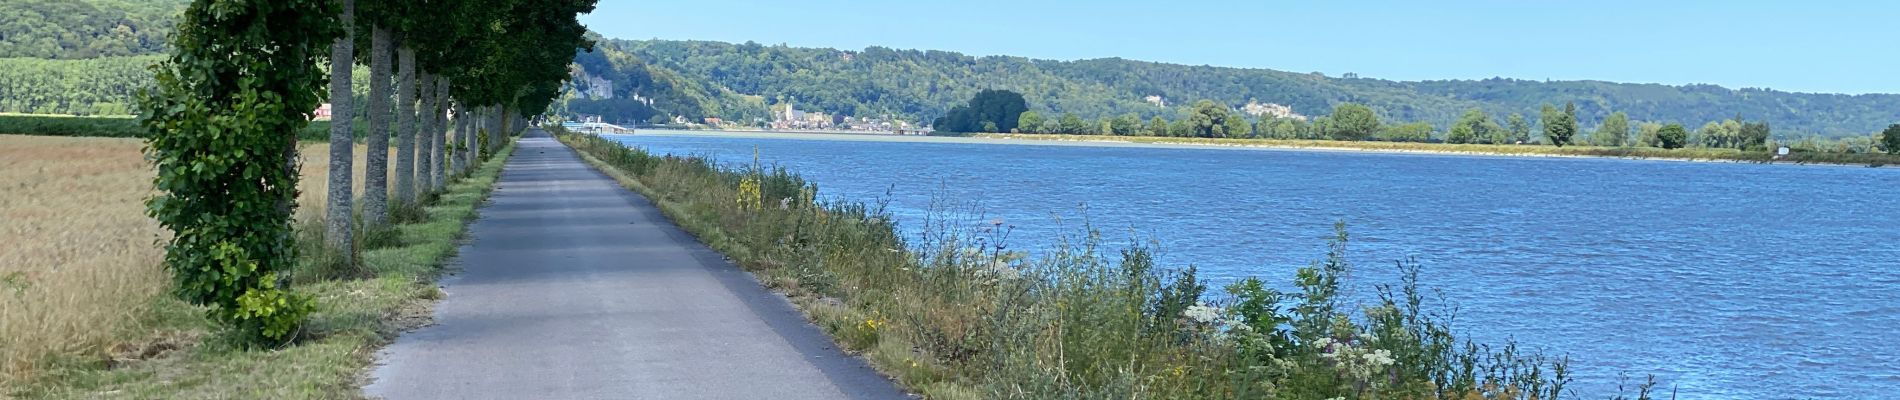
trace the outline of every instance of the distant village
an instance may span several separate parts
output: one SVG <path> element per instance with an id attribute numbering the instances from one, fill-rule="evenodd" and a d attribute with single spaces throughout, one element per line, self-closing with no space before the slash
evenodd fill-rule
<path id="1" fill-rule="evenodd" d="M 821 112 L 800 110 L 791 102 L 771 106 L 771 120 L 768 125 L 771 130 L 800 130 L 845 131 L 873 133 L 927 134 L 929 129 L 890 117 L 854 117 Z"/>
<path id="2" fill-rule="evenodd" d="M 674 125 L 692 128 L 703 127 L 726 129 L 763 129 L 787 131 L 810 131 L 874 133 L 924 135 L 930 132 L 929 127 L 901 120 L 889 115 L 878 117 L 857 117 L 798 109 L 794 102 L 786 102 L 769 106 L 769 120 L 741 121 L 728 121 L 713 116 L 695 120 L 676 115 L 664 120 Z M 578 96 L 593 99 L 614 99 L 614 82 L 589 74 L 577 65 L 573 70 L 574 76 L 570 88 Z M 601 116 L 581 114 L 573 116 L 577 122 L 590 123 L 603 123 Z M 652 105 L 652 100 L 633 94 L 629 98 Z"/>

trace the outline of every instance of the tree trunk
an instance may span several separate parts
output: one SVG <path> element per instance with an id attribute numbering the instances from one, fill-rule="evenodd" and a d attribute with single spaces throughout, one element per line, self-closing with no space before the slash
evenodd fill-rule
<path id="1" fill-rule="evenodd" d="M 415 148 L 417 127 L 416 108 L 416 84 L 414 51 L 405 44 L 398 48 L 398 99 L 396 116 L 398 120 L 397 159 L 395 170 L 395 202 L 406 205 L 413 204 L 415 197 Z"/>
<path id="2" fill-rule="evenodd" d="M 458 100 L 451 98 L 451 127 L 448 144 L 445 152 L 449 157 L 450 162 L 447 167 L 449 176 L 459 178 L 466 165 L 466 161 L 462 149 L 465 144 L 463 131 L 466 119 L 465 106 Z"/>
<path id="3" fill-rule="evenodd" d="M 354 0 L 341 0 L 343 33 L 333 44 L 330 65 L 331 128 L 330 133 L 330 166 L 328 181 L 325 226 L 327 240 L 331 248 L 346 255 L 352 254 L 352 173 L 353 139 L 352 124 L 353 110 L 351 73 L 354 62 L 353 17 L 354 9 Z"/>
<path id="4" fill-rule="evenodd" d="M 392 104 L 390 30 L 379 25 L 372 30 L 369 93 L 367 108 L 368 130 L 364 201 L 362 207 L 362 215 L 366 226 L 379 227 L 386 223 L 387 216 L 390 131 L 393 114 Z"/>
<path id="5" fill-rule="evenodd" d="M 449 82 L 447 78 L 438 76 L 436 82 L 436 106 L 434 110 L 435 128 L 430 134 L 431 142 L 432 161 L 430 165 L 431 185 L 431 190 L 440 190 L 446 185 L 445 166 L 447 162 L 445 150 L 445 136 L 449 130 L 447 113 L 450 106 L 449 89 Z"/>
<path id="6" fill-rule="evenodd" d="M 506 111 L 505 107 L 499 105 L 491 106 L 491 120 L 494 127 L 491 129 L 490 154 L 498 154 L 500 149 L 504 148 L 503 144 L 509 137 L 504 120 Z"/>
<path id="7" fill-rule="evenodd" d="M 415 183 L 418 194 L 429 193 L 433 185 L 430 165 L 434 162 L 430 148 L 433 142 L 431 136 L 436 136 L 436 118 L 437 98 L 435 94 L 436 82 L 434 75 L 428 72 L 421 72 L 418 78 L 419 94 L 421 105 L 418 116 L 419 126 L 416 142 L 417 160 L 415 172 Z"/>
<path id="8" fill-rule="evenodd" d="M 471 173 L 477 164 L 479 156 L 479 152 L 477 136 L 478 132 L 477 120 L 477 108 L 464 105 L 462 110 L 467 114 L 463 133 L 464 137 L 463 156 L 465 163 L 464 174 Z"/>

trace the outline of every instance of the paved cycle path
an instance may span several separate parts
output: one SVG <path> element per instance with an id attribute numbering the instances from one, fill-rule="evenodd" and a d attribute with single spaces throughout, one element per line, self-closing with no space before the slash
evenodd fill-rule
<path id="1" fill-rule="evenodd" d="M 515 154 L 506 163 L 496 189 L 470 228 L 470 240 L 459 249 L 459 272 L 441 281 L 447 297 L 435 306 L 433 325 L 404 334 L 379 354 L 365 395 L 395 399 L 567 399 L 590 398 L 641 399 L 889 399 L 906 397 L 892 383 L 857 359 L 846 355 L 781 297 L 759 286 L 751 277 L 673 225 L 652 203 L 584 163 L 577 154 L 542 131 L 531 131 L 520 140 Z"/>

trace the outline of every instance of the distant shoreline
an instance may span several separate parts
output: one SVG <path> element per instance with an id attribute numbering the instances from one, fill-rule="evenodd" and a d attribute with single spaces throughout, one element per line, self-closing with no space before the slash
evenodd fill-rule
<path id="1" fill-rule="evenodd" d="M 1231 139 L 1025 134 L 976 134 L 980 138 L 1006 140 L 1143 144 L 1161 144 L 1202 148 L 1244 148 L 1305 151 L 1417 154 L 1527 158 L 1587 158 L 1690 162 L 1879 167 L 1892 163 L 1900 164 L 1900 157 L 1875 154 L 1854 155 L 1821 153 L 1795 154 L 1783 159 L 1773 159 L 1766 153 L 1749 153 L 1724 149 L 1714 153 L 1694 153 L 1703 149 L 1668 150 L 1653 148 L 1611 148 L 1587 146 L 1559 147 L 1538 145 L 1474 145 L 1398 142 L 1296 140 L 1252 139 Z M 1870 160 L 1842 161 L 1814 159 L 1816 155 L 1823 157 L 1836 156 L 1859 156 Z"/>
<path id="2" fill-rule="evenodd" d="M 924 143 L 1160 148 L 1333 152 L 1529 158 L 1589 158 L 1687 162 L 1876 167 L 1889 164 L 1885 162 L 1842 162 L 1793 158 L 1778 160 L 1741 158 L 1687 153 L 1679 155 L 1659 154 L 1678 151 L 1645 148 L 1637 149 L 1578 147 L 1557 148 L 1548 146 L 1482 145 L 1459 145 L 1416 143 L 1327 141 L 1292 141 L 1253 139 L 1215 139 L 1029 134 L 980 134 L 962 137 L 856 133 L 644 129 L 632 135 L 696 136 L 759 139 L 859 141 Z M 1630 154 L 1593 154 L 1588 151 L 1628 151 Z M 1756 154 L 1735 152 L 1735 156 L 1750 156 Z M 1495 151 L 1491 147 L 1512 151 Z M 1882 159 L 1890 156 L 1876 155 Z"/>

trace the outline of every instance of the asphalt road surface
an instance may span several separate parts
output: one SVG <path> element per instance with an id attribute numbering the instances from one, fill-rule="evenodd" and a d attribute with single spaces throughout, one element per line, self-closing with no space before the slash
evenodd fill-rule
<path id="1" fill-rule="evenodd" d="M 576 153 L 542 132 L 534 130 L 521 139 L 514 157 L 507 161 L 495 192 L 470 229 L 471 239 L 459 249 L 459 272 L 441 281 L 447 297 L 436 306 L 433 325 L 403 335 L 380 354 L 365 395 L 393 399 L 584 399 L 890 399 L 907 397 L 888 380 L 840 350 L 786 301 L 672 224 L 649 201 L 585 164 Z"/>

